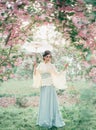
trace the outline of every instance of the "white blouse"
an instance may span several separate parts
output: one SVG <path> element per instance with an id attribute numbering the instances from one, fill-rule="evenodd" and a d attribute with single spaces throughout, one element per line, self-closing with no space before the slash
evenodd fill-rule
<path id="1" fill-rule="evenodd" d="M 65 71 L 61 72 L 58 72 L 55 66 L 51 63 L 46 63 L 42 62 L 37 66 L 36 70 L 36 74 L 33 74 L 33 87 L 38 88 L 42 86 L 49 86 L 54 85 L 56 88 L 63 89 L 67 88 L 66 81 L 66 72 Z"/>

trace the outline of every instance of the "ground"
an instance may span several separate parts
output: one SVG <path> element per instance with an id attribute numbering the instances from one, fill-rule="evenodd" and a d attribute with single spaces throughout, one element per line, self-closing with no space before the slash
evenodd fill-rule
<path id="1" fill-rule="evenodd" d="M 14 80 L 9 80 L 11 81 L 5 82 L 0 86 L 0 130 L 47 130 L 49 129 L 44 129 L 36 126 L 36 121 L 38 110 L 39 99 L 40 95 L 40 91 L 37 89 L 33 89 L 32 86 L 32 80 L 26 80 L 28 81 L 22 80 L 18 80 L 20 81 Z M 57 90 L 58 98 L 61 112 L 66 125 L 64 128 L 58 128 L 58 130 L 95 130 L 96 126 L 94 122 L 96 121 L 96 118 L 92 116 L 95 109 L 94 106 L 86 106 L 87 101 L 87 97 L 84 97 L 88 95 L 88 101 L 92 98 L 89 97 L 92 97 L 93 93 L 96 90 L 91 89 L 92 87 L 92 83 L 88 81 L 87 82 L 80 80 L 79 81 L 75 81 L 70 83 L 68 83 L 68 89 L 64 91 L 60 90 Z M 82 106 L 82 103 L 80 97 L 82 93 L 83 95 L 82 100 L 84 104 Z M 56 130 L 56 128 L 52 128 L 52 130 Z M 94 101 L 95 99 L 95 94 L 94 96 Z M 84 101 L 85 99 L 85 103 Z"/>

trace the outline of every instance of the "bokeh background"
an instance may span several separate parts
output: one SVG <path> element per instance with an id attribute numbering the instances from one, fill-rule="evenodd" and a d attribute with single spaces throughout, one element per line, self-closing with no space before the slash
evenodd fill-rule
<path id="1" fill-rule="evenodd" d="M 52 61 L 56 66 L 59 72 L 64 70 L 64 66 L 67 62 L 69 65 L 66 71 L 66 79 L 68 88 L 65 90 L 57 90 L 58 98 L 61 112 L 63 117 L 66 124 L 65 128 L 58 128 L 58 130 L 96 130 L 96 66 L 96 0 L 32 0 L 0 0 L 0 130 L 47 130 L 47 128 L 43 128 L 36 126 L 36 122 L 38 111 L 39 99 L 40 93 L 40 89 L 36 89 L 32 87 L 33 79 L 33 64 L 35 60 L 38 65 L 42 60 L 42 55 L 44 50 L 51 50 L 52 54 Z M 52 130 L 56 130 L 56 128 L 52 128 Z"/>

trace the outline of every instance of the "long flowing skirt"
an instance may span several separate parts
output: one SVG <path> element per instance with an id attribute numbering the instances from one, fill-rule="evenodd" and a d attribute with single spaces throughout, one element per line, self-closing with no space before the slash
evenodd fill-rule
<path id="1" fill-rule="evenodd" d="M 40 92 L 41 90 L 40 95 L 40 99 L 39 110 L 37 122 L 37 125 L 48 128 L 50 128 L 54 126 L 57 127 L 63 127 L 65 124 L 62 117 L 60 112 L 59 109 L 57 95 L 56 90 L 54 86 L 42 86 Z"/>

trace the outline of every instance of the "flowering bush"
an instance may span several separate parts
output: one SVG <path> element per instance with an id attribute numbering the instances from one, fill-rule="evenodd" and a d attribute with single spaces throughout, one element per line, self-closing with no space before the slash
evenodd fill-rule
<path id="1" fill-rule="evenodd" d="M 9 64 L 10 68 L 13 64 L 16 66 L 22 62 L 17 60 L 10 64 L 9 58 L 9 54 L 10 56 L 12 52 L 11 50 L 14 46 L 18 44 L 21 46 L 27 39 L 30 34 L 32 37 L 32 29 L 43 24 L 49 24 L 53 23 L 56 27 L 58 31 L 62 32 L 62 33 L 66 38 L 67 39 L 71 40 L 73 42 L 71 44 L 81 51 L 84 59 L 82 60 L 88 61 L 88 65 L 89 64 L 93 67 L 94 67 L 96 62 L 96 58 L 91 57 L 88 55 L 93 55 L 94 51 L 96 48 L 96 20 L 95 22 L 96 16 L 96 6 L 95 8 L 96 3 L 95 1 L 85 0 L 62 0 L 42 0 L 33 0 L 35 1 L 27 0 L 14 0 L 16 1 L 10 0 L 8 1 L 4 0 L 0 0 L 0 43 L 1 59 L 0 68 L 1 66 L 0 72 L 4 73 L 6 72 L 4 67 L 2 66 L 6 66 Z M 5 78 L 5 74 L 0 75 L 1 79 L 7 80 L 9 78 Z M 4 50 L 8 50 L 6 52 L 8 53 L 4 54 L 3 53 Z M 9 75 L 9 72 L 6 74 Z M 6 48 L 9 47 L 9 49 Z M 15 76 L 10 76 L 13 77 Z"/>

